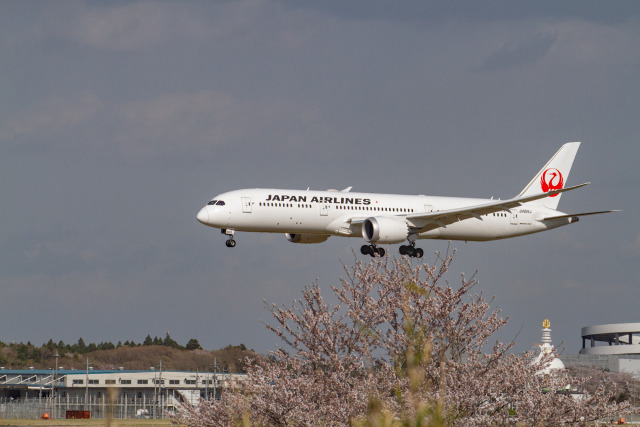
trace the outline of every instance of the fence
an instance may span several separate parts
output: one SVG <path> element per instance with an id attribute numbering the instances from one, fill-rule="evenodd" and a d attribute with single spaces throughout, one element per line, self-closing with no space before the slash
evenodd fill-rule
<path id="1" fill-rule="evenodd" d="M 0 419 L 28 419 L 41 418 L 44 413 L 48 413 L 54 419 L 64 419 L 68 411 L 90 411 L 91 418 L 101 419 L 106 418 L 122 419 L 143 418 L 167 418 L 166 412 L 172 412 L 178 403 L 177 395 L 167 393 L 159 396 L 156 402 L 143 398 L 126 398 L 120 397 L 111 403 L 105 395 L 98 399 L 90 398 L 88 404 L 84 403 L 84 398 L 79 396 L 63 398 L 58 397 L 54 399 L 48 398 L 41 398 L 18 400 L 0 399 Z"/>

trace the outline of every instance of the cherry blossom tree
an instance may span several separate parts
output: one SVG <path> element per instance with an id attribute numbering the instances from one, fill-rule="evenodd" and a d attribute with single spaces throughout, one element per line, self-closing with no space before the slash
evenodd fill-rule
<path id="1" fill-rule="evenodd" d="M 462 275 L 458 286 L 451 286 L 446 279 L 456 251 L 438 256 L 432 266 L 406 258 L 376 258 L 366 263 L 359 261 L 347 268 L 339 286 L 330 288 L 339 302 L 332 306 L 326 303 L 317 282 L 304 287 L 301 298 L 288 307 L 265 304 L 275 322 L 267 326 L 286 346 L 271 353 L 270 358 L 249 364 L 246 379 L 223 393 L 220 401 L 201 401 L 197 407 L 184 403 L 173 417 L 174 421 L 192 426 L 251 425 L 295 426 L 314 425 L 353 425 L 368 426 L 419 425 L 557 425 L 568 423 L 580 424 L 621 413 L 628 405 L 611 401 L 614 391 L 598 387 L 575 398 L 565 387 L 570 383 L 573 391 L 580 388 L 588 379 L 569 377 L 566 372 L 541 373 L 554 355 L 549 354 L 536 361 L 532 352 L 517 354 L 511 352 L 514 343 L 491 342 L 491 337 L 507 322 L 476 289 L 476 278 Z"/>
<path id="2" fill-rule="evenodd" d="M 633 400 L 637 399 L 640 388 L 640 381 L 629 372 L 623 371 L 619 372 L 615 372 L 588 365 L 578 365 L 567 368 L 570 374 L 573 378 L 578 378 L 584 381 L 582 385 L 582 389 L 589 392 L 594 392 L 601 387 L 608 391 L 612 392 L 612 399 L 621 402 L 627 400 Z"/>

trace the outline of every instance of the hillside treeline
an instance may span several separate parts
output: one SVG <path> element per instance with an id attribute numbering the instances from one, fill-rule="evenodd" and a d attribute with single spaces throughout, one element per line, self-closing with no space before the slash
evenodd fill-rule
<path id="1" fill-rule="evenodd" d="M 164 339 L 148 335 L 142 342 L 138 343 L 132 340 L 118 343 L 104 342 L 86 344 L 81 337 L 76 344 L 65 344 L 62 340 L 57 343 L 51 340 L 39 347 L 30 342 L 17 344 L 0 342 L 0 366 L 9 369 L 23 369 L 32 367 L 36 369 L 53 369 L 56 365 L 56 354 L 58 355 L 57 362 L 59 369 L 86 369 L 87 359 L 92 369 L 125 369 L 144 370 L 152 368 L 158 369 L 161 361 L 163 370 L 186 370 L 244 372 L 245 357 L 255 359 L 262 356 L 252 350 L 248 350 L 244 345 L 229 345 L 221 349 L 209 351 L 203 350 L 197 339 L 192 338 L 183 346 L 179 344 L 167 334 Z"/>

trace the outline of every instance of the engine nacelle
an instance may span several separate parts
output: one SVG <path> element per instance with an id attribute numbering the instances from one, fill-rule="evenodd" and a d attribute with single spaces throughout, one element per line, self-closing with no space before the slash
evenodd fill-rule
<path id="1" fill-rule="evenodd" d="M 294 243 L 312 244 L 317 243 L 321 243 L 327 240 L 331 235 L 313 234 L 287 233 L 285 233 L 285 236 L 288 241 Z"/>
<path id="2" fill-rule="evenodd" d="M 362 225 L 362 233 L 363 237 L 368 243 L 375 244 L 385 244 L 400 243 L 407 239 L 409 232 L 409 228 L 405 220 L 400 218 L 384 217 L 372 217 L 366 219 Z"/>

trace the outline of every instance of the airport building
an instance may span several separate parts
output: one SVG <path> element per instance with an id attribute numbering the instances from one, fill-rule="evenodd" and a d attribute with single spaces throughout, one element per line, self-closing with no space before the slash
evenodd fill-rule
<path id="1" fill-rule="evenodd" d="M 640 354 L 640 323 L 622 323 L 618 324 L 612 324 L 596 325 L 583 327 L 581 331 L 582 341 L 582 348 L 579 354 L 592 355 L 619 355 Z"/>
<path id="2" fill-rule="evenodd" d="M 627 371 L 640 378 L 640 323 L 621 323 L 617 324 L 607 324 L 586 326 L 581 329 L 582 347 L 578 355 L 570 355 L 564 354 L 560 356 L 567 367 L 572 366 L 585 365 L 594 366 L 607 371 L 616 372 Z"/>
<path id="3" fill-rule="evenodd" d="M 10 370 L 0 367 L 0 418 L 30 418 L 47 413 L 53 418 L 65 418 L 75 411 L 89 411 L 91 418 L 104 418 L 108 413 L 115 418 L 153 417 L 158 418 L 164 417 L 166 412 L 170 412 L 181 402 L 186 401 L 196 404 L 200 398 L 213 399 L 219 396 L 221 389 L 243 379 L 245 374 L 216 373 L 212 372 L 169 371 L 150 370 L 144 371 L 120 370 L 36 370 L 32 369 L 20 370 Z"/>

